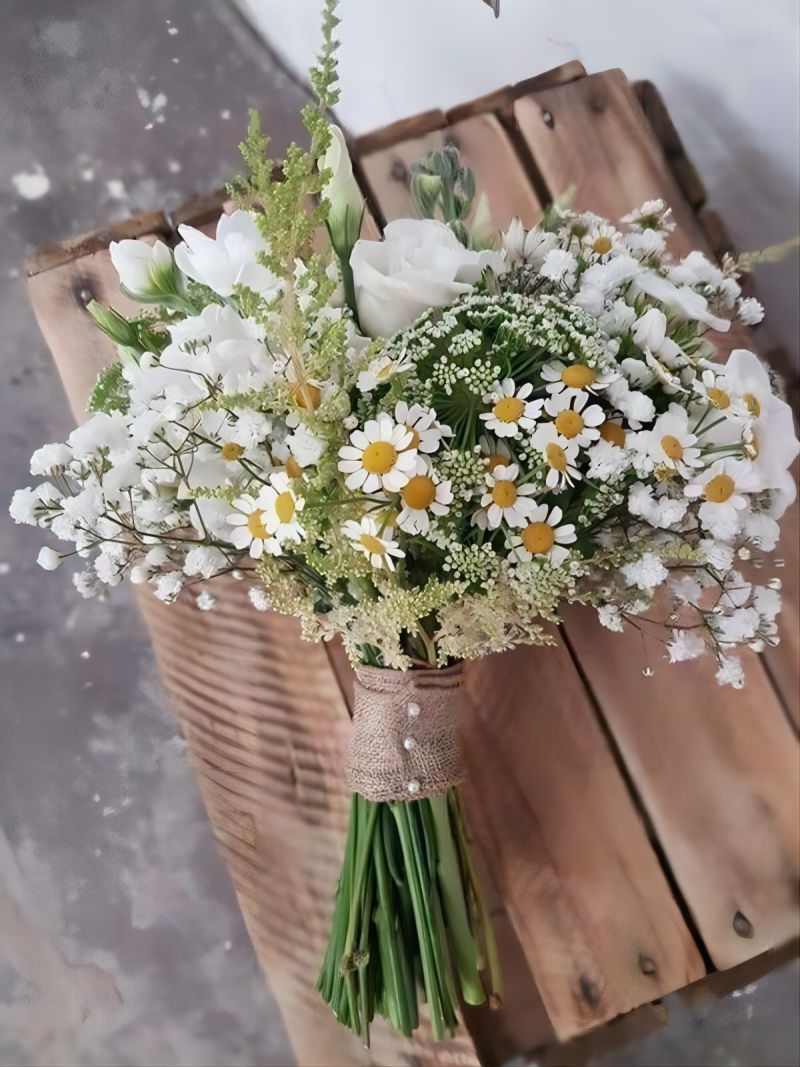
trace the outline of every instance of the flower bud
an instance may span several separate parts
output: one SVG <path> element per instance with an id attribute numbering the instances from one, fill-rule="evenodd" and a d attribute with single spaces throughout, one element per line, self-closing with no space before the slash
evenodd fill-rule
<path id="1" fill-rule="evenodd" d="M 178 294 L 179 284 L 172 253 L 168 247 L 160 240 L 151 245 L 144 241 L 127 239 L 119 242 L 112 242 L 109 249 L 112 261 L 119 277 L 121 286 L 128 295 L 141 302 L 151 302 Z"/>
<path id="2" fill-rule="evenodd" d="M 331 125 L 331 140 L 327 150 L 320 162 L 320 169 L 332 172 L 321 195 L 329 202 L 328 226 L 333 246 L 339 255 L 346 258 L 359 236 L 365 200 L 353 176 L 352 165 L 343 133 L 338 126 Z"/>

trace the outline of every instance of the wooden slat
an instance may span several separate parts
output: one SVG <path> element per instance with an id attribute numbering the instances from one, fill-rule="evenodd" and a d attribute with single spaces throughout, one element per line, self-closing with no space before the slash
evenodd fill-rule
<path id="1" fill-rule="evenodd" d="M 665 163 L 663 152 L 646 120 L 629 82 L 620 70 L 591 75 L 568 85 L 537 91 L 515 101 L 514 112 L 521 133 L 542 176 L 552 195 L 558 196 L 573 188 L 575 205 L 616 220 L 647 199 L 662 197 L 672 208 L 679 230 L 671 244 L 676 252 L 683 253 L 705 245 L 703 235 L 694 215 Z"/>
<path id="2" fill-rule="evenodd" d="M 564 646 L 540 649 L 522 649 L 469 664 L 468 679 L 477 719 L 464 733 L 471 768 L 465 792 L 480 851 L 499 879 L 500 889 L 558 1038 L 568 1038 L 689 983 L 706 973 L 700 955 L 676 905 L 598 725 L 585 690 Z"/>
<path id="3" fill-rule="evenodd" d="M 796 501 L 782 519 L 780 541 L 774 558 L 784 560 L 784 567 L 775 571 L 782 581 L 783 612 L 779 619 L 781 643 L 778 647 L 766 650 L 765 657 L 769 673 L 796 730 L 800 730 L 800 506 Z M 792 472 L 795 480 L 800 479 L 800 462 L 795 462 Z"/>
<path id="4" fill-rule="evenodd" d="M 409 191 L 409 178 L 411 166 L 422 159 L 429 151 L 442 148 L 445 143 L 452 142 L 460 147 L 464 160 L 475 172 L 478 190 L 487 194 L 493 228 L 508 224 L 508 215 L 496 218 L 492 207 L 502 199 L 526 225 L 533 225 L 542 215 L 542 206 L 524 174 L 518 169 L 513 143 L 495 115 L 475 115 L 444 129 L 436 129 L 360 155 L 359 163 L 373 201 L 384 219 L 416 217 Z"/>
<path id="5" fill-rule="evenodd" d="M 648 648 L 655 674 L 649 679 L 642 674 L 645 663 L 641 639 L 634 629 L 622 635 L 602 631 L 589 609 L 571 609 L 565 626 L 571 643 L 616 740 L 715 966 L 727 969 L 798 935 L 797 898 L 800 776 L 796 740 L 757 657 L 746 655 L 747 682 L 743 690 L 720 689 L 713 678 L 714 665 L 707 659 L 671 666 L 659 659 L 660 645 Z"/>

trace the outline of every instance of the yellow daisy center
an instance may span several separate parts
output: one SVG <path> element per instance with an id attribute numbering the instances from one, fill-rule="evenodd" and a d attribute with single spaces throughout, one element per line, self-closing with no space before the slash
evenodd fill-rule
<path id="1" fill-rule="evenodd" d="M 433 479 L 426 475 L 416 475 L 404 486 L 401 492 L 402 499 L 407 506 L 416 510 L 426 509 L 435 499 L 436 489 Z"/>
<path id="2" fill-rule="evenodd" d="M 302 477 L 302 468 L 296 459 L 290 454 L 285 465 L 285 472 L 290 479 L 298 479 Z"/>
<path id="3" fill-rule="evenodd" d="M 507 465 L 510 458 L 499 453 L 493 453 L 485 457 L 485 464 L 489 472 L 493 472 L 496 467 L 502 465 Z"/>
<path id="4" fill-rule="evenodd" d="M 584 429 L 584 421 L 581 415 L 577 412 L 570 409 L 567 409 L 560 412 L 555 419 L 555 425 L 560 434 L 569 439 L 576 437 Z"/>
<path id="5" fill-rule="evenodd" d="M 377 441 L 367 445 L 362 454 L 362 466 L 370 473 L 382 475 L 388 472 L 393 466 L 397 458 L 397 453 L 394 447 L 387 441 Z"/>
<path id="6" fill-rule="evenodd" d="M 735 489 L 735 484 L 733 479 L 727 474 L 720 474 L 709 480 L 704 489 L 704 494 L 707 500 L 717 504 L 726 502 L 732 495 Z"/>
<path id="7" fill-rule="evenodd" d="M 228 461 L 234 461 L 239 459 L 243 454 L 245 450 L 240 444 L 232 441 L 226 441 L 221 445 L 220 453 L 223 460 Z"/>
<path id="8" fill-rule="evenodd" d="M 661 438 L 660 443 L 663 452 L 672 460 L 678 460 L 682 458 L 684 454 L 684 447 L 675 435 L 666 435 Z"/>
<path id="9" fill-rule="evenodd" d="M 600 428 L 600 435 L 602 439 L 619 447 L 623 447 L 625 443 L 625 432 L 620 424 L 612 421 L 605 421 Z"/>
<path id="10" fill-rule="evenodd" d="M 606 254 L 612 250 L 612 242 L 609 237 L 600 234 L 593 242 L 591 246 L 592 250 L 596 253 L 602 255 Z"/>
<path id="11" fill-rule="evenodd" d="M 511 396 L 507 397 L 503 397 L 495 403 L 492 409 L 492 413 L 499 421 L 507 423 L 517 422 L 524 412 L 525 406 L 524 401 L 517 397 Z"/>
<path id="12" fill-rule="evenodd" d="M 371 554 L 383 555 L 387 551 L 381 540 L 375 536 L 368 533 L 362 533 L 360 536 L 361 545 Z"/>
<path id="13" fill-rule="evenodd" d="M 297 406 L 303 410 L 309 411 L 313 411 L 317 409 L 321 402 L 321 392 L 318 386 L 308 382 L 293 385 L 290 392 Z"/>
<path id="14" fill-rule="evenodd" d="M 248 530 L 255 539 L 263 539 L 269 536 L 263 521 L 263 511 L 260 509 L 256 509 L 248 515 L 246 524 Z"/>
<path id="15" fill-rule="evenodd" d="M 514 504 L 517 498 L 517 491 L 514 482 L 509 480 L 502 480 L 496 482 L 491 491 L 491 495 L 494 502 L 501 508 L 509 508 Z"/>
<path id="16" fill-rule="evenodd" d="M 712 405 L 721 410 L 727 409 L 731 403 L 729 395 L 723 390 L 716 387 L 712 387 L 707 390 L 707 397 Z"/>
<path id="17" fill-rule="evenodd" d="M 290 523 L 295 511 L 295 502 L 291 493 L 286 491 L 279 494 L 276 499 L 274 507 L 277 516 L 281 523 Z"/>
<path id="18" fill-rule="evenodd" d="M 417 448 L 420 442 L 420 436 L 416 429 L 405 424 L 402 428 L 407 432 L 411 433 L 411 439 L 409 443 L 405 445 L 402 451 L 411 450 L 409 449 Z"/>
<path id="19" fill-rule="evenodd" d="M 761 414 L 761 406 L 757 397 L 751 392 L 744 393 L 743 399 L 749 413 L 757 417 Z"/>
<path id="20" fill-rule="evenodd" d="M 547 445 L 545 453 L 548 465 L 553 469 L 563 472 L 567 467 L 567 457 L 563 448 L 555 443 L 551 443 Z"/>
<path id="21" fill-rule="evenodd" d="M 549 551 L 555 541 L 555 532 L 546 522 L 533 522 L 522 531 L 521 538 L 525 549 L 533 554 L 543 554 Z"/>
<path id="22" fill-rule="evenodd" d="M 578 389 L 584 388 L 594 383 L 596 376 L 594 370 L 587 366 L 579 364 L 574 364 L 564 369 L 561 374 L 561 380 L 567 387 Z"/>

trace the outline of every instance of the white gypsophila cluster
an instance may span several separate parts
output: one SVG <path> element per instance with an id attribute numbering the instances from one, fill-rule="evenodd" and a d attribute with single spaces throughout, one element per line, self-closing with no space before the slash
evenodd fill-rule
<path id="1" fill-rule="evenodd" d="M 717 363 L 711 331 L 724 332 L 732 315 L 755 324 L 763 309 L 741 295 L 736 278 L 695 252 L 676 262 L 665 251 L 672 220 L 661 201 L 646 203 L 619 227 L 593 215 L 555 210 L 533 231 L 513 222 L 494 253 L 471 251 L 445 224 L 429 219 L 391 224 L 383 242 L 346 240 L 357 204 L 350 180 L 343 182 L 335 255 L 294 260 L 286 277 L 275 266 L 268 219 L 240 209 L 221 219 L 214 238 L 184 226 L 177 250 L 125 240 L 111 249 L 124 289 L 154 308 L 133 320 L 98 312 L 98 322 L 117 343 L 121 360 L 97 382 L 92 416 L 65 441 L 36 451 L 30 470 L 48 480 L 14 495 L 12 517 L 51 531 L 67 548 L 42 548 L 39 563 L 53 570 L 70 554 L 82 561 L 75 587 L 87 597 L 127 576 L 172 603 L 186 586 L 247 569 L 261 582 L 248 591 L 253 608 L 298 614 L 308 637 L 341 633 L 352 658 L 402 667 L 548 640 L 541 623 L 558 620 L 561 603 L 591 601 L 608 629 L 662 627 L 667 659 L 676 663 L 713 651 L 721 683 L 742 684 L 735 648 L 774 644 L 780 601 L 777 578 L 759 585 L 747 569 L 776 547 L 779 519 L 795 493 L 788 469 L 798 451 L 790 411 L 757 356 L 739 348 Z M 217 598 L 202 586 L 196 607 L 211 611 Z"/>

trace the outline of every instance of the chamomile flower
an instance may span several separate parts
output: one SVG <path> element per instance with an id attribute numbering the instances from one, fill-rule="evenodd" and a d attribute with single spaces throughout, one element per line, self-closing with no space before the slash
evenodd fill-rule
<path id="1" fill-rule="evenodd" d="M 269 532 L 281 545 L 286 540 L 298 542 L 303 539 L 305 532 L 299 521 L 299 512 L 304 508 L 304 500 L 296 492 L 287 473 L 277 472 L 270 475 L 268 485 L 263 487 L 257 498 L 257 502 L 262 509 L 262 521 Z"/>
<path id="2" fill-rule="evenodd" d="M 387 492 L 399 492 L 416 471 L 418 455 L 416 448 L 412 447 L 413 433 L 403 425 L 399 425 L 388 415 L 382 414 L 376 419 L 367 420 L 363 429 L 354 430 L 350 435 L 350 445 L 340 447 L 338 469 L 346 474 L 345 483 L 350 490 L 361 490 L 368 494 L 383 490 Z"/>
<path id="3" fill-rule="evenodd" d="M 400 529 L 412 534 L 426 534 L 430 528 L 431 516 L 442 516 L 448 513 L 453 499 L 453 495 L 450 482 L 441 480 L 433 470 L 429 468 L 426 472 L 413 475 L 400 492 L 403 506 L 396 521 Z"/>
<path id="4" fill-rule="evenodd" d="M 403 401 L 399 401 L 395 408 L 395 419 L 398 425 L 403 427 L 412 434 L 409 447 L 417 449 L 419 453 L 431 454 L 436 452 L 441 444 L 443 437 L 451 437 L 453 433 L 452 429 L 439 423 L 434 409 L 426 409 L 417 404 L 410 405 Z"/>
<path id="5" fill-rule="evenodd" d="M 271 534 L 264 521 L 264 509 L 257 499 L 250 495 L 245 495 L 233 500 L 234 511 L 226 517 L 226 522 L 234 528 L 230 536 L 231 543 L 238 549 L 248 548 L 250 556 L 255 559 L 261 558 L 265 551 L 273 555 L 280 554 L 280 544 Z"/>
<path id="6" fill-rule="evenodd" d="M 671 404 L 667 412 L 659 416 L 651 430 L 634 435 L 638 447 L 644 447 L 656 466 L 657 472 L 659 467 L 676 472 L 685 478 L 691 477 L 694 468 L 702 467 L 703 463 L 697 437 L 690 429 L 688 412 L 678 404 Z"/>
<path id="7" fill-rule="evenodd" d="M 611 370 L 603 370 L 576 362 L 567 364 L 560 360 L 555 360 L 544 365 L 541 370 L 541 377 L 547 384 L 546 389 L 551 395 L 562 394 L 573 396 L 584 393 L 597 393 L 603 390 L 616 376 Z"/>
<path id="8" fill-rule="evenodd" d="M 519 527 L 525 524 L 535 507 L 535 502 L 530 498 L 537 492 L 532 485 L 518 484 L 519 470 L 517 463 L 507 466 L 498 466 L 485 475 L 487 490 L 480 499 L 481 508 L 473 518 L 473 524 L 483 528 L 495 529 L 503 522 L 512 527 Z"/>
<path id="9" fill-rule="evenodd" d="M 748 414 L 747 404 L 742 397 L 738 397 L 731 382 L 729 382 L 725 373 L 718 373 L 709 368 L 693 381 L 694 392 L 726 418 L 741 418 Z"/>
<path id="10" fill-rule="evenodd" d="M 513 556 L 519 560 L 526 560 L 535 556 L 544 557 L 554 566 L 560 566 L 571 554 L 564 546 L 575 542 L 577 538 L 574 524 L 561 524 L 563 513 L 561 508 L 557 506 L 550 508 L 544 503 L 535 506 L 530 514 L 528 524 L 510 538 Z"/>
<path id="11" fill-rule="evenodd" d="M 360 521 L 349 520 L 342 525 L 342 532 L 352 541 L 354 549 L 365 554 L 374 568 L 378 569 L 385 568 L 393 572 L 395 566 L 394 559 L 404 557 L 405 553 L 400 549 L 398 544 L 393 538 L 393 527 L 387 527 L 382 530 L 374 518 L 365 515 Z"/>
<path id="12" fill-rule="evenodd" d="M 600 437 L 599 427 L 605 422 L 605 416 L 602 408 L 596 404 L 587 405 L 589 397 L 585 392 L 572 395 L 564 393 L 549 396 L 545 404 L 546 413 L 553 417 L 553 422 L 560 435 L 576 443 L 580 448 L 587 448 Z"/>
<path id="13" fill-rule="evenodd" d="M 748 494 L 756 488 L 754 472 L 750 463 L 740 460 L 723 459 L 717 461 L 695 476 L 694 480 L 685 486 L 684 493 L 688 498 L 701 500 L 698 514 L 702 526 L 720 536 L 724 540 L 728 539 L 738 531 L 742 514 L 748 507 Z"/>
<path id="14" fill-rule="evenodd" d="M 529 382 L 517 388 L 513 380 L 509 378 L 495 384 L 491 391 L 483 397 L 484 403 L 492 405 L 489 412 L 481 413 L 479 417 L 497 437 L 517 437 L 521 429 L 532 429 L 543 407 L 543 400 L 528 400 L 534 388 Z"/>
<path id="15" fill-rule="evenodd" d="M 582 477 L 575 463 L 579 452 L 579 444 L 574 440 L 570 440 L 559 433 L 554 422 L 548 422 L 539 426 L 531 437 L 531 444 L 541 455 L 548 469 L 545 481 L 546 486 L 550 489 L 561 489 L 572 485 Z"/>
<path id="16" fill-rule="evenodd" d="M 585 250 L 597 257 L 602 261 L 618 246 L 621 236 L 614 226 L 605 222 L 599 221 L 594 223 L 583 238 L 582 243 Z"/>

